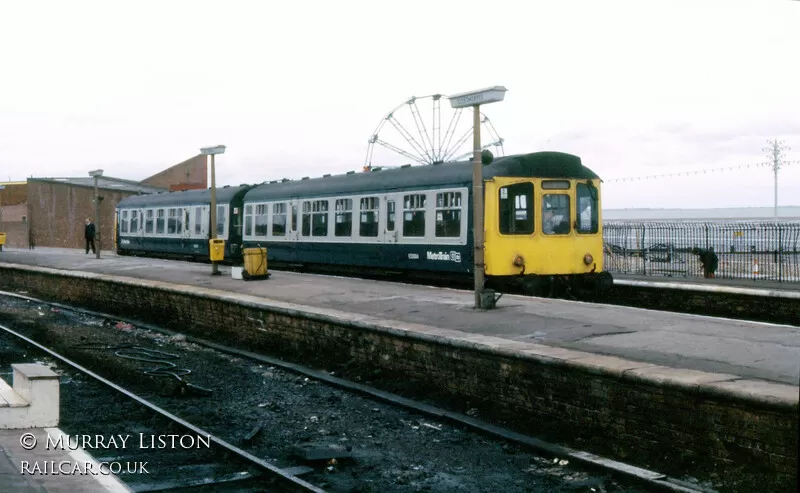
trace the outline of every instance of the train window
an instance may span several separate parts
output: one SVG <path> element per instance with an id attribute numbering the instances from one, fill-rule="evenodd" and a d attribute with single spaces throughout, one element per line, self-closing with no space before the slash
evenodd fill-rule
<path id="1" fill-rule="evenodd" d="M 576 188 L 577 206 L 576 210 L 578 229 L 578 234 L 594 234 L 598 233 L 599 227 L 599 209 L 598 205 L 599 191 L 591 182 L 586 183 L 578 183 Z"/>
<path id="2" fill-rule="evenodd" d="M 272 236 L 286 236 L 286 204 L 272 204 Z"/>
<path id="3" fill-rule="evenodd" d="M 177 209 L 173 208 L 167 209 L 167 234 L 174 234 L 178 231 L 176 229 L 177 221 Z"/>
<path id="4" fill-rule="evenodd" d="M 128 211 L 122 211 L 121 215 L 120 224 L 120 233 L 127 233 L 128 231 Z"/>
<path id="5" fill-rule="evenodd" d="M 403 236 L 408 237 L 423 237 L 425 234 L 425 210 L 426 194 L 404 195 Z"/>
<path id="6" fill-rule="evenodd" d="M 499 188 L 499 223 L 500 233 L 514 235 L 532 234 L 534 230 L 533 199 L 534 188 L 532 183 L 519 183 Z"/>
<path id="7" fill-rule="evenodd" d="M 395 230 L 395 219 L 396 215 L 395 206 L 395 200 L 387 200 L 387 225 L 386 227 L 387 231 L 391 232 Z"/>
<path id="8" fill-rule="evenodd" d="M 255 207 L 255 236 L 266 236 L 268 229 L 268 223 L 267 208 L 266 204 L 257 204 Z"/>
<path id="9" fill-rule="evenodd" d="M 253 206 L 249 204 L 245 206 L 245 229 L 244 236 L 253 236 L 253 219 L 252 215 L 253 211 Z"/>
<path id="10" fill-rule="evenodd" d="M 286 203 L 278 203 L 272 205 L 272 236 L 285 236 L 286 232 Z"/>
<path id="11" fill-rule="evenodd" d="M 568 234 L 570 231 L 570 216 L 569 212 L 570 206 L 570 196 L 565 194 L 545 194 L 542 198 L 542 229 L 544 234 L 553 235 Z"/>
<path id="12" fill-rule="evenodd" d="M 349 237 L 352 233 L 352 199 L 337 199 L 335 203 L 335 236 L 344 236 Z"/>
<path id="13" fill-rule="evenodd" d="M 194 216 L 194 223 L 195 227 L 194 229 L 195 235 L 200 236 L 202 233 L 202 224 L 201 220 L 202 216 L 202 207 L 195 207 Z"/>
<path id="14" fill-rule="evenodd" d="M 303 209 L 302 236 L 327 236 L 327 226 L 328 204 L 328 200 L 317 200 L 312 202 L 303 202 Z"/>
<path id="15" fill-rule="evenodd" d="M 140 212 L 137 210 L 133 210 L 135 211 L 131 211 L 129 232 L 133 234 L 138 233 L 139 229 L 139 216 Z"/>
<path id="16" fill-rule="evenodd" d="M 217 236 L 225 236 L 225 225 L 227 221 L 226 212 L 226 205 L 217 205 L 217 215 L 216 219 L 217 225 Z"/>
<path id="17" fill-rule="evenodd" d="M 175 217 L 175 221 L 176 229 L 175 233 L 179 235 L 182 234 L 183 230 L 183 218 L 181 213 L 181 209 L 174 209 Z"/>
<path id="18" fill-rule="evenodd" d="M 167 230 L 167 234 L 176 234 L 178 230 L 176 229 L 178 220 L 177 217 L 177 209 L 173 208 L 168 209 Z"/>
<path id="19" fill-rule="evenodd" d="M 164 234 L 165 230 L 165 209 L 157 209 L 156 228 L 156 234 Z"/>
<path id="20" fill-rule="evenodd" d="M 147 210 L 145 214 L 145 234 L 152 234 L 154 231 L 154 210 Z"/>
<path id="21" fill-rule="evenodd" d="M 570 182 L 565 180 L 546 180 L 541 183 L 542 189 L 547 189 L 566 190 L 570 189 Z"/>
<path id="22" fill-rule="evenodd" d="M 435 237 L 459 237 L 461 234 L 461 207 L 462 201 L 461 192 L 445 192 L 436 194 L 436 220 Z"/>
<path id="23" fill-rule="evenodd" d="M 291 207 L 292 209 L 292 232 L 296 232 L 298 228 L 298 215 L 297 204 L 293 203 Z"/>
<path id="24" fill-rule="evenodd" d="M 379 198 L 375 197 L 366 197 L 360 199 L 360 214 L 359 235 L 363 237 L 378 237 L 379 206 Z"/>

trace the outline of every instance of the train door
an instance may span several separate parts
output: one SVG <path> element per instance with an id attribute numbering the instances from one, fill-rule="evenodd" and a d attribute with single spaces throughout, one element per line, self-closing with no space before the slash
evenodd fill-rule
<path id="1" fill-rule="evenodd" d="M 184 207 L 181 211 L 180 223 L 181 225 L 180 231 L 182 246 L 182 250 L 186 251 L 185 250 L 190 247 L 192 236 L 192 229 L 190 209 L 189 207 Z"/>
<path id="2" fill-rule="evenodd" d="M 193 206 L 190 214 L 192 221 L 192 236 L 194 240 L 192 244 L 191 251 L 196 255 L 206 254 L 207 250 L 208 238 L 210 237 L 210 233 L 208 227 L 209 222 L 210 208 L 206 206 Z"/>
<path id="3" fill-rule="evenodd" d="M 131 220 L 130 225 L 130 231 L 131 235 L 132 245 L 138 248 L 142 245 L 143 241 L 142 237 L 144 225 L 143 226 L 144 218 L 144 214 L 142 210 L 137 209 L 132 212 Z"/>
<path id="4" fill-rule="evenodd" d="M 216 232 L 217 238 L 228 242 L 231 223 L 231 219 L 229 216 L 228 204 L 217 204 L 217 210 L 216 214 L 217 226 Z"/>
<path id="5" fill-rule="evenodd" d="M 541 261 L 536 245 L 535 227 L 535 203 L 534 184 L 531 180 L 521 181 L 517 178 L 498 177 L 485 182 L 484 245 L 484 259 L 486 275 L 506 276 L 534 272 Z M 526 270 L 520 265 L 514 265 L 519 263 L 518 257 L 524 260 Z"/>
<path id="6" fill-rule="evenodd" d="M 383 235 L 382 242 L 386 244 L 392 244 L 397 243 L 398 233 L 396 221 L 397 216 L 396 213 L 396 201 L 394 196 L 385 196 L 385 202 L 386 206 L 383 210 L 383 217 L 380 222 L 383 226 Z"/>
<path id="7" fill-rule="evenodd" d="M 287 254 L 289 261 L 296 262 L 299 258 L 299 252 L 298 252 L 300 236 L 301 224 L 300 222 L 302 218 L 301 213 L 301 203 L 298 197 L 293 197 L 289 202 L 289 213 L 287 233 Z"/>
<path id="8" fill-rule="evenodd" d="M 230 204 L 229 208 L 231 209 L 230 220 L 230 229 L 228 235 L 229 241 L 240 245 L 243 231 L 243 215 L 241 209 Z"/>
<path id="9" fill-rule="evenodd" d="M 287 239 L 293 243 L 298 241 L 300 232 L 300 223 L 301 219 L 300 210 L 300 200 L 297 198 L 291 198 L 289 205 L 289 227 L 287 233 Z"/>

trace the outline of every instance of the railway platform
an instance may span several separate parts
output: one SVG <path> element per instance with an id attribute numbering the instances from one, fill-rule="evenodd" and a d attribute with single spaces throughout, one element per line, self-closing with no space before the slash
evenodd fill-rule
<path id="1" fill-rule="evenodd" d="M 118 464 L 107 464 L 98 462 L 85 451 L 74 438 L 72 442 L 57 426 L 59 419 L 60 387 L 57 374 L 45 366 L 38 364 L 13 364 L 13 388 L 4 379 L 0 379 L 0 492 L 39 492 L 43 493 L 70 492 L 131 492 L 115 475 Z"/>
<path id="2" fill-rule="evenodd" d="M 95 460 L 82 449 L 72 450 L 48 450 L 44 445 L 48 436 L 55 437 L 63 434 L 58 428 L 29 428 L 27 429 L 6 429 L 0 430 L 0 491 L 20 493 L 102 493 L 120 493 L 132 491 L 115 476 L 106 472 Z M 34 434 L 39 445 L 28 451 L 20 444 L 28 434 Z"/>
<path id="3" fill-rule="evenodd" d="M 755 277 L 747 279 L 743 278 L 721 278 L 707 279 L 699 277 L 666 276 L 650 275 L 620 274 L 614 273 L 615 284 L 635 286 L 644 283 L 654 287 L 671 285 L 680 286 L 684 289 L 690 289 L 700 291 L 720 291 L 721 289 L 762 291 L 766 293 L 795 293 L 800 298 L 800 283 L 792 282 L 783 282 Z"/>
<path id="4" fill-rule="evenodd" d="M 457 334 L 476 339 L 483 337 L 504 340 L 515 346 L 534 344 L 620 358 L 692 372 L 715 373 L 797 387 L 800 382 L 800 327 L 666 312 L 617 306 L 509 295 L 503 297 L 494 311 L 476 312 L 472 309 L 473 294 L 467 291 L 290 272 L 274 272 L 270 280 L 246 282 L 231 278 L 229 267 L 222 267 L 222 276 L 210 276 L 211 267 L 205 264 L 136 257 L 122 257 L 104 251 L 99 260 L 78 250 L 42 248 L 34 250 L 6 250 L 0 258 L 0 270 L 7 263 L 98 273 L 206 288 L 259 297 L 295 305 L 297 309 L 334 310 L 356 320 L 377 319 L 412 330 L 417 326 L 432 328 L 444 334 Z M 787 295 L 800 295 L 788 289 Z"/>

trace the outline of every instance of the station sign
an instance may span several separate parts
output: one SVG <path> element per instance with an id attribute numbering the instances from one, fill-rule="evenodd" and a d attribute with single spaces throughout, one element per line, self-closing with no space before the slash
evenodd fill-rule
<path id="1" fill-rule="evenodd" d="M 502 101 L 507 90 L 504 86 L 496 86 L 488 88 L 458 94 L 448 97 L 452 108 L 461 108 L 465 107 L 485 104 Z"/>

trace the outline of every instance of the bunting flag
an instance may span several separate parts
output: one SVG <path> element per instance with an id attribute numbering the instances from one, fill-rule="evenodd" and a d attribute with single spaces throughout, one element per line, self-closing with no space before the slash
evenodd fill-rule
<path id="1" fill-rule="evenodd" d="M 620 183 L 647 180 L 659 179 L 675 177 L 682 177 L 713 173 L 719 173 L 727 171 L 732 171 L 741 169 L 766 167 L 773 168 L 774 162 L 763 162 L 761 163 L 722 167 L 670 173 L 664 174 L 639 176 L 637 177 L 630 177 L 606 179 L 603 180 L 604 183 Z M 800 161 L 783 161 L 779 167 L 783 167 L 791 165 L 800 164 Z"/>

